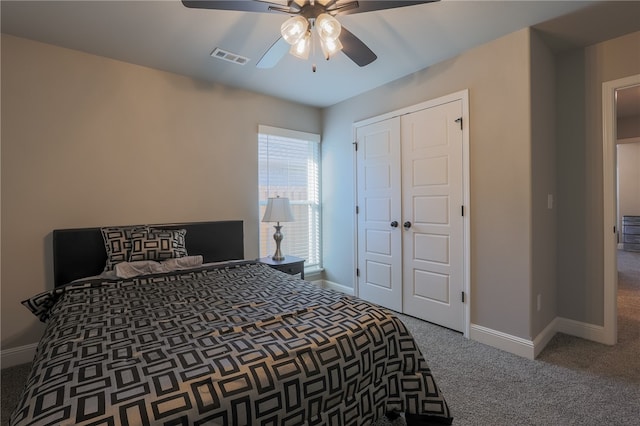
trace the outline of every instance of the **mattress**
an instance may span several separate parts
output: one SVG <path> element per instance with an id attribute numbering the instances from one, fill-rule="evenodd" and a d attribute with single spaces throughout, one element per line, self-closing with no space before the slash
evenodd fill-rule
<path id="1" fill-rule="evenodd" d="M 421 352 L 403 323 L 388 310 L 351 296 L 321 288 L 256 262 L 207 266 L 199 269 L 116 280 L 95 279 L 71 284 L 37 295 L 23 303 L 47 325 L 38 347 L 30 376 L 11 420 L 12 425 L 342 425 L 366 425 L 387 414 L 405 413 L 409 422 L 451 424 L 450 410 Z"/>

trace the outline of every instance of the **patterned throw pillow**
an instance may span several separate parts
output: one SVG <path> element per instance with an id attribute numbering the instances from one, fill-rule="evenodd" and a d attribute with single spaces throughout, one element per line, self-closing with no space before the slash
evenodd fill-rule
<path id="1" fill-rule="evenodd" d="M 172 230 L 163 230 L 150 228 L 148 232 L 134 235 L 131 241 L 131 251 L 128 261 L 131 262 L 145 260 L 162 260 L 187 256 L 185 241 L 186 229 Z"/>
<path id="2" fill-rule="evenodd" d="M 104 272 L 110 271 L 114 270 L 115 265 L 121 262 L 128 261 L 131 250 L 131 239 L 135 236 L 139 236 L 147 233 L 149 227 L 141 226 L 107 227 L 101 228 L 103 238 L 107 255 L 107 260 L 105 266 Z"/>

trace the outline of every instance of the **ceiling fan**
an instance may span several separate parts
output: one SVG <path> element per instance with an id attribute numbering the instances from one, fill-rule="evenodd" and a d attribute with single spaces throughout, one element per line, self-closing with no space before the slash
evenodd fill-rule
<path id="1" fill-rule="evenodd" d="M 334 54 L 341 50 L 345 55 L 360 67 L 364 67 L 377 59 L 376 54 L 363 42 L 339 23 L 333 16 L 374 11 L 434 2 L 438 0 L 285 0 L 181 0 L 185 7 L 191 8 L 270 13 L 284 13 L 293 16 L 281 26 L 281 37 L 270 47 L 257 64 L 257 68 L 272 68 L 289 51 L 292 55 L 307 59 L 314 32 L 319 39 L 325 59 L 329 59 Z M 315 63 L 312 70 L 315 72 Z"/>

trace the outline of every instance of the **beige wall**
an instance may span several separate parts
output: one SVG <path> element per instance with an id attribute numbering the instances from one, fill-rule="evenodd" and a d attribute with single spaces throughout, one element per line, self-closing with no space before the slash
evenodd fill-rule
<path id="1" fill-rule="evenodd" d="M 603 148 L 602 125 L 602 83 L 633 75 L 640 74 L 640 31 L 594 45 L 587 48 L 561 54 L 557 59 L 558 103 L 557 137 L 558 225 L 558 314 L 562 317 L 591 324 L 602 325 L 604 320 L 603 285 L 604 262 L 603 243 L 603 179 L 602 156 Z"/>
<path id="2" fill-rule="evenodd" d="M 471 287 L 471 322 L 523 338 L 530 338 L 531 274 L 531 154 L 529 38 L 529 29 L 519 31 L 324 110 L 323 150 L 323 213 L 324 260 L 327 280 L 353 287 L 355 266 L 353 239 L 344 236 L 354 236 L 354 167 L 352 139 L 352 124 L 357 121 L 382 114 L 468 88 L 470 105 Z"/>
<path id="3" fill-rule="evenodd" d="M 586 168 L 584 142 L 586 131 L 584 127 L 585 101 L 584 50 L 580 49 L 563 54 L 556 59 L 557 107 L 556 147 L 557 170 L 557 196 L 555 201 L 557 218 L 557 292 L 558 314 L 570 318 L 584 318 L 584 315 L 577 315 L 578 304 L 572 306 L 575 294 L 585 284 L 586 234 L 586 216 L 584 210 L 586 206 L 586 195 L 585 178 Z"/>
<path id="4" fill-rule="evenodd" d="M 531 318 L 531 329 L 530 336 L 535 338 L 557 316 L 556 295 L 556 210 L 554 204 L 556 196 L 556 155 L 555 120 L 556 116 L 555 97 L 556 90 L 555 77 L 555 62 L 552 52 L 543 42 L 537 32 L 533 31 L 531 35 L 531 83 L 532 123 L 531 132 L 532 210 L 531 237 L 532 241 Z M 552 198 L 549 209 L 549 195 Z"/>
<path id="5" fill-rule="evenodd" d="M 2 34 L 2 113 L 1 148 L 2 220 L 1 313 L 3 350 L 36 342 L 44 328 L 19 302 L 52 286 L 51 233 L 53 229 L 125 224 L 240 219 L 245 221 L 245 253 L 247 258 L 258 258 L 257 159 L 257 125 L 261 124 L 317 133 L 321 130 L 320 110 L 261 95 L 193 80 L 189 78 Z"/>

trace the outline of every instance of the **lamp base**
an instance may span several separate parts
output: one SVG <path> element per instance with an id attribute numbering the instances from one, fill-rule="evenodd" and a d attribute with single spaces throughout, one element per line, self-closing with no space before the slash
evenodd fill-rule
<path id="1" fill-rule="evenodd" d="M 280 247 L 281 242 L 283 238 L 283 234 L 281 232 L 281 226 L 278 221 L 278 224 L 273 227 L 277 230 L 276 231 L 273 237 L 276 243 L 276 251 L 272 257 L 272 260 L 277 261 L 281 261 L 285 259 L 285 257 L 282 253 Z"/>

